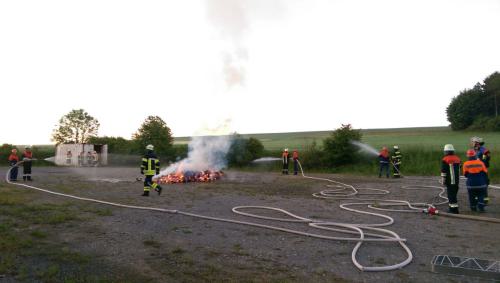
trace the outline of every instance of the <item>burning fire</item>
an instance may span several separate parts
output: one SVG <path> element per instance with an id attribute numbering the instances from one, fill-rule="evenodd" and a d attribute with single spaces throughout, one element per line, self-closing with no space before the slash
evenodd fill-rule
<path id="1" fill-rule="evenodd" d="M 163 184 L 183 183 L 192 182 L 211 182 L 220 179 L 223 175 L 223 171 L 216 171 L 206 170 L 204 171 L 183 171 L 185 172 L 180 171 L 159 177 L 157 180 L 158 183 Z"/>

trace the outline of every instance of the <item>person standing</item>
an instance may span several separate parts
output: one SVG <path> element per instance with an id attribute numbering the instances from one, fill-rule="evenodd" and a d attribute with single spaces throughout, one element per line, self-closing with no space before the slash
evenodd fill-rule
<path id="1" fill-rule="evenodd" d="M 398 145 L 394 145 L 394 151 L 391 157 L 391 161 L 393 166 L 393 178 L 400 178 L 401 176 L 401 171 L 400 173 L 401 167 L 401 162 L 402 156 Z"/>
<path id="2" fill-rule="evenodd" d="M 442 158 L 441 169 L 441 176 L 442 180 L 441 183 L 446 186 L 449 205 L 448 212 L 455 214 L 459 214 L 459 207 L 457 197 L 459 187 L 460 171 L 460 167 L 461 161 L 459 157 L 455 153 L 454 148 L 452 144 L 446 144 L 444 147 L 444 153 L 446 155 Z"/>
<path id="3" fill-rule="evenodd" d="M 287 175 L 289 174 L 289 157 L 288 148 L 285 148 L 282 154 L 282 159 L 283 165 L 282 174 Z"/>
<path id="4" fill-rule="evenodd" d="M 19 158 L 17 154 L 17 148 L 16 150 L 15 148 L 11 150 L 11 153 L 8 158 L 9 164 L 12 167 L 10 173 L 9 180 L 12 181 L 17 181 L 18 172 L 18 168 L 17 163 L 19 162 Z"/>
<path id="5" fill-rule="evenodd" d="M 152 187 L 160 196 L 162 189 L 157 183 L 153 181 L 153 176 L 159 174 L 160 170 L 160 162 L 155 153 L 154 152 L 154 146 L 150 144 L 146 146 L 146 152 L 142 159 L 141 170 L 141 174 L 145 175 L 144 182 L 144 191 L 142 196 L 149 196 L 149 193 Z"/>
<path id="6" fill-rule="evenodd" d="M 477 158 L 476 153 L 473 149 L 469 149 L 466 153 L 468 160 L 463 165 L 463 174 L 467 179 L 466 183 L 469 197 L 470 208 L 472 211 L 476 211 L 485 212 L 484 206 L 485 207 L 484 199 L 487 186 L 487 179 L 486 175 L 488 171 L 485 166 L 483 162 Z"/>
<path id="7" fill-rule="evenodd" d="M 476 154 L 477 159 L 481 160 L 485 165 L 485 167 L 489 170 L 491 155 L 489 150 L 484 146 L 484 142 L 482 138 L 478 137 L 474 137 L 472 138 L 471 139 L 471 143 Z M 485 195 L 484 202 L 485 200 L 485 205 L 489 205 L 488 187 L 490 182 L 488 174 L 486 174 L 487 182 L 487 186 L 485 191 Z"/>
<path id="8" fill-rule="evenodd" d="M 380 164 L 379 171 L 379 177 L 380 179 L 384 170 L 385 172 L 386 178 L 389 178 L 389 154 L 388 148 L 384 146 L 381 151 L 380 151 L 378 156 L 379 160 L 379 166 Z"/>
<path id="9" fill-rule="evenodd" d="M 298 151 L 296 148 L 294 151 L 293 149 L 292 159 L 293 157 L 294 167 L 294 175 L 297 175 L 298 173 L 298 164 L 299 156 Z"/>
<path id="10" fill-rule="evenodd" d="M 32 170 L 32 152 L 30 147 L 28 146 L 26 146 L 22 156 L 23 158 L 23 181 L 33 181 L 31 176 Z"/>

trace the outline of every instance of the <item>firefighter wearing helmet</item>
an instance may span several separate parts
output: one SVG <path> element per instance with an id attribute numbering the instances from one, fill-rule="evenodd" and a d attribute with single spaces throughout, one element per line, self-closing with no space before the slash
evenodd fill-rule
<path id="1" fill-rule="evenodd" d="M 486 168 L 489 169 L 490 163 L 490 151 L 484 146 L 484 142 L 482 138 L 478 137 L 472 137 L 471 140 L 471 145 L 473 148 L 476 154 L 477 159 L 481 160 L 485 165 Z M 488 192 L 488 188 L 486 188 L 485 195 L 485 204 L 488 205 L 489 201 Z M 490 183 L 488 175 L 487 176 L 487 186 Z"/>
<path id="2" fill-rule="evenodd" d="M 23 158 L 23 180 L 26 181 L 33 181 L 32 176 L 31 178 L 32 168 L 32 162 L 33 158 L 31 148 L 30 146 L 26 146 L 22 156 Z"/>
<path id="3" fill-rule="evenodd" d="M 394 145 L 393 148 L 394 149 L 393 153 L 391 157 L 391 161 L 393 166 L 393 178 L 400 178 L 401 176 L 400 169 L 401 171 L 401 162 L 402 156 L 398 145 Z"/>
<path id="4" fill-rule="evenodd" d="M 288 148 L 285 148 L 282 154 L 282 159 L 283 165 L 282 174 L 287 175 L 289 174 L 289 155 Z"/>
<path id="5" fill-rule="evenodd" d="M 463 174 L 467 179 L 466 184 L 468 192 L 470 207 L 471 211 L 476 211 L 485 212 L 485 204 L 484 200 L 487 186 L 487 173 L 488 171 L 485 165 L 481 160 L 477 159 L 476 153 L 473 149 L 469 149 L 466 154 L 468 159 L 463 165 Z"/>
<path id="6" fill-rule="evenodd" d="M 142 196 L 149 196 L 150 189 L 154 189 L 160 196 L 162 189 L 157 183 L 153 181 L 153 176 L 159 174 L 160 170 L 160 162 L 155 153 L 154 152 L 154 146 L 150 144 L 146 146 L 146 152 L 142 159 L 141 174 L 145 175 L 144 182 L 144 191 Z"/>
<path id="7" fill-rule="evenodd" d="M 455 150 L 453 144 L 446 144 L 444 147 L 444 152 L 445 156 L 442 158 L 441 169 L 441 176 L 442 180 L 441 183 L 446 186 L 447 190 L 447 194 L 449 202 L 449 212 L 455 214 L 459 214 L 457 195 L 459 187 L 460 173 L 460 167 L 461 161 L 459 157 L 455 154 Z"/>

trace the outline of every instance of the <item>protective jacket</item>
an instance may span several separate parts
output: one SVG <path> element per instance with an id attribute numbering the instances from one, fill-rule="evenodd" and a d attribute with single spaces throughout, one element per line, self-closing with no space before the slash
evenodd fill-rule
<path id="1" fill-rule="evenodd" d="M 460 176 L 460 165 L 461 161 L 459 157 L 458 156 L 454 154 L 450 154 L 443 157 L 441 167 L 441 177 L 443 177 L 445 181 L 444 184 L 448 186 L 451 185 L 457 185 L 458 187 Z"/>
<path id="2" fill-rule="evenodd" d="M 153 151 L 148 151 L 144 156 L 142 159 L 141 172 L 143 174 L 147 176 L 151 176 L 158 175 L 160 171 L 160 162 L 156 155 Z"/>
<path id="3" fill-rule="evenodd" d="M 378 156 L 379 158 L 379 162 L 383 164 L 388 164 L 389 162 L 389 154 L 388 150 L 381 150 Z"/>
<path id="4" fill-rule="evenodd" d="M 12 166 L 19 162 L 19 158 L 16 153 L 11 153 L 9 156 L 8 160 L 10 165 L 12 165 Z"/>
<path id="5" fill-rule="evenodd" d="M 394 152 L 395 153 L 391 156 L 392 162 L 395 165 L 401 165 L 401 161 L 402 157 L 401 153 L 399 149 L 395 149 Z"/>
<path id="6" fill-rule="evenodd" d="M 486 167 L 482 161 L 477 159 L 473 159 L 465 162 L 463 166 L 463 175 L 468 178 L 466 184 L 468 189 L 481 189 L 487 187 L 487 172 L 488 172 Z"/>

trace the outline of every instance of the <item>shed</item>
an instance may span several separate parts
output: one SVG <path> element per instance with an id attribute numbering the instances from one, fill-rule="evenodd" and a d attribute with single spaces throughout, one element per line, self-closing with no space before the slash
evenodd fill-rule
<path id="1" fill-rule="evenodd" d="M 55 160 L 55 164 L 61 166 L 78 166 L 82 167 L 93 166 L 98 166 L 107 165 L 108 161 L 108 145 L 88 144 L 59 144 L 56 148 Z"/>

